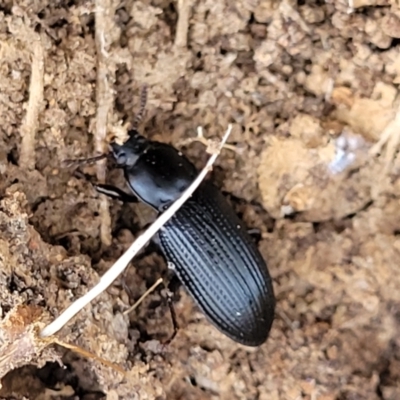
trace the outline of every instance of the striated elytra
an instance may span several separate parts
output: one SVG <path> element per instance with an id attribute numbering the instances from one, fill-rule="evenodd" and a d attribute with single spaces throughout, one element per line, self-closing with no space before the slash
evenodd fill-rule
<path id="1" fill-rule="evenodd" d="M 266 341 L 274 319 L 275 301 L 271 279 L 266 264 L 244 225 L 220 191 L 210 181 L 205 181 L 159 233 L 158 242 L 167 261 L 173 264 L 173 269 L 184 286 L 210 322 L 218 329 L 236 342 L 250 346 L 258 346 Z M 136 197 L 161 213 L 180 196 L 198 174 L 193 164 L 175 148 L 169 145 L 144 139 L 135 129 L 129 132 L 129 138 L 123 145 L 111 144 L 112 152 L 118 166 L 122 167 L 128 184 Z"/>

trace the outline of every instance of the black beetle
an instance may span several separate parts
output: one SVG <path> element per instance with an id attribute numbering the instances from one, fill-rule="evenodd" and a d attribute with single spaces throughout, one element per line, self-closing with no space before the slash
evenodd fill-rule
<path id="1" fill-rule="evenodd" d="M 218 188 L 209 181 L 204 181 L 195 192 L 160 231 L 157 240 L 166 259 L 182 283 L 208 319 L 214 326 L 236 342 L 249 346 L 258 346 L 266 341 L 274 319 L 275 301 L 271 279 L 265 263 L 258 249 L 242 223 Z M 198 173 L 194 165 L 180 152 L 170 145 L 148 140 L 139 134 L 135 128 L 129 132 L 129 139 L 122 145 L 111 143 L 112 154 L 117 165 L 123 169 L 126 180 L 136 198 L 152 207 L 160 213 L 166 210 L 194 180 Z M 99 192 L 123 199 L 132 197 L 119 189 L 100 184 L 97 188 Z"/>

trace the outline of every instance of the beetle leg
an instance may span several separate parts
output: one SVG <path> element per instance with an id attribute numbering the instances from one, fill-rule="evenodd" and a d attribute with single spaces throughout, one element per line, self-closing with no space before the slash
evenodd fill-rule
<path id="1" fill-rule="evenodd" d="M 167 277 L 163 281 L 165 289 L 160 292 L 161 295 L 166 301 L 170 311 L 173 327 L 173 334 L 162 344 L 166 345 L 170 344 L 177 334 L 179 330 L 179 325 L 177 319 L 176 313 L 173 302 L 174 302 L 174 296 L 177 290 L 180 285 L 180 282 L 174 273 L 170 269 L 167 273 Z"/>
<path id="2" fill-rule="evenodd" d="M 173 333 L 167 342 L 167 344 L 171 343 L 172 341 L 176 336 L 179 330 L 179 326 L 177 321 L 176 312 L 173 304 L 172 301 L 169 301 L 168 303 L 170 311 L 173 324 Z"/>
<path id="3" fill-rule="evenodd" d="M 164 288 L 159 292 L 163 300 L 166 301 L 170 311 L 173 327 L 173 332 L 169 338 L 162 344 L 165 346 L 169 345 L 175 337 L 179 329 L 179 326 L 177 321 L 176 312 L 173 303 L 176 290 L 180 283 L 175 275 L 171 276 L 171 274 L 168 270 L 166 279 L 161 278 L 149 289 L 145 293 L 133 306 L 124 312 L 124 314 L 130 312 L 138 306 L 147 295 L 151 293 L 159 284 L 163 284 Z M 126 291 L 130 296 L 130 289 L 126 286 L 126 282 L 123 281 L 123 286 Z"/>
<path id="4" fill-rule="evenodd" d="M 175 285 L 180 284 L 180 283 L 176 276 L 169 278 L 168 275 L 166 279 L 160 278 L 152 287 L 145 292 L 145 293 L 134 305 L 124 312 L 124 314 L 129 313 L 139 305 L 145 297 L 146 297 L 160 284 L 164 284 L 164 289 L 160 291 L 161 298 L 166 301 L 169 308 L 172 320 L 173 328 L 173 332 L 171 336 L 162 344 L 165 346 L 169 345 L 175 337 L 179 329 L 179 326 L 177 321 L 176 312 L 173 305 L 174 296 L 176 289 Z M 126 291 L 130 296 L 130 289 L 127 287 L 125 282 L 123 280 L 123 286 Z"/>
<path id="5" fill-rule="evenodd" d="M 261 208 L 260 204 L 256 202 L 251 202 L 249 203 L 243 199 L 236 196 L 228 192 L 224 191 L 222 191 L 223 195 L 229 199 L 229 200 L 239 204 L 240 205 L 250 204 L 253 206 L 258 206 Z M 247 230 L 247 233 L 253 238 L 257 245 L 259 245 L 258 244 L 262 238 L 262 233 L 260 229 L 256 228 L 251 228 Z"/>
<path id="6" fill-rule="evenodd" d="M 239 205 L 250 205 L 257 208 L 257 209 L 265 211 L 262 205 L 262 204 L 255 200 L 249 201 L 248 201 L 233 194 L 227 191 L 221 190 L 221 192 L 224 196 L 225 197 L 231 201 L 231 202 L 236 203 Z"/>
<path id="7" fill-rule="evenodd" d="M 171 297 L 169 292 L 167 295 L 167 302 L 170 312 L 173 325 L 173 331 L 172 335 L 162 344 L 166 345 L 170 344 L 172 341 L 176 336 L 179 330 L 179 326 L 177 320 L 176 312 L 173 303 L 173 293 Z"/>
<path id="8" fill-rule="evenodd" d="M 118 199 L 124 202 L 136 203 L 138 200 L 136 196 L 129 194 L 118 188 L 110 185 L 102 184 L 93 184 L 94 188 L 100 193 L 106 195 L 106 196 Z"/>
<path id="9" fill-rule="evenodd" d="M 248 234 L 253 238 L 257 245 L 261 241 L 262 237 L 262 233 L 260 229 L 256 228 L 252 228 L 247 230 Z"/>

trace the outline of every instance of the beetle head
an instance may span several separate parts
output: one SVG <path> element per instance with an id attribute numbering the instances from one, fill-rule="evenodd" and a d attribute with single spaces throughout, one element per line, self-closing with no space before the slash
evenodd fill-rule
<path id="1" fill-rule="evenodd" d="M 144 152 L 148 145 L 148 140 L 142 136 L 135 130 L 128 131 L 129 136 L 128 140 L 122 145 L 115 143 L 111 143 L 111 151 L 116 162 L 119 167 L 130 167 L 134 165 L 137 161 L 141 154 Z"/>

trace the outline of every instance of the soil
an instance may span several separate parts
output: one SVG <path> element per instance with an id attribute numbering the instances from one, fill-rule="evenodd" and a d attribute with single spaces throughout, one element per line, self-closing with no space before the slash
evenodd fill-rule
<path id="1" fill-rule="evenodd" d="M 400 160 L 397 156 L 400 127 L 398 86 L 400 82 L 400 10 L 396 0 L 279 0 L 99 0 L 95 1 L 1 0 L 0 5 L 0 319 L 0 397 L 7 399 L 113 399 L 395 400 L 400 398 L 400 239 Z M 79 346 L 125 369 L 126 376 L 96 360 L 59 345 L 37 341 L 37 331 L 93 286 L 155 216 L 146 206 L 102 199 L 90 182 L 106 181 L 124 188 L 122 172 L 102 163 L 74 169 L 63 167 L 64 159 L 89 157 L 104 152 L 111 137 L 122 138 L 140 108 L 140 89 L 147 84 L 148 99 L 140 130 L 147 137 L 176 145 L 201 169 L 208 157 L 201 143 L 182 145 L 183 140 L 195 137 L 197 126 L 203 126 L 206 138 L 220 138 L 230 122 L 234 127 L 230 141 L 238 151 L 223 150 L 212 175 L 220 188 L 234 195 L 233 204 L 248 226 L 262 231 L 260 248 L 268 264 L 277 297 L 277 314 L 268 342 L 256 349 L 237 345 L 210 325 L 181 287 L 175 304 L 180 330 L 169 346 L 162 345 L 172 332 L 172 322 L 160 289 L 150 294 L 134 312 L 123 314 L 166 270 L 165 260 L 157 253 L 143 254 L 111 288 L 88 306 L 56 336 L 62 341 Z"/>

